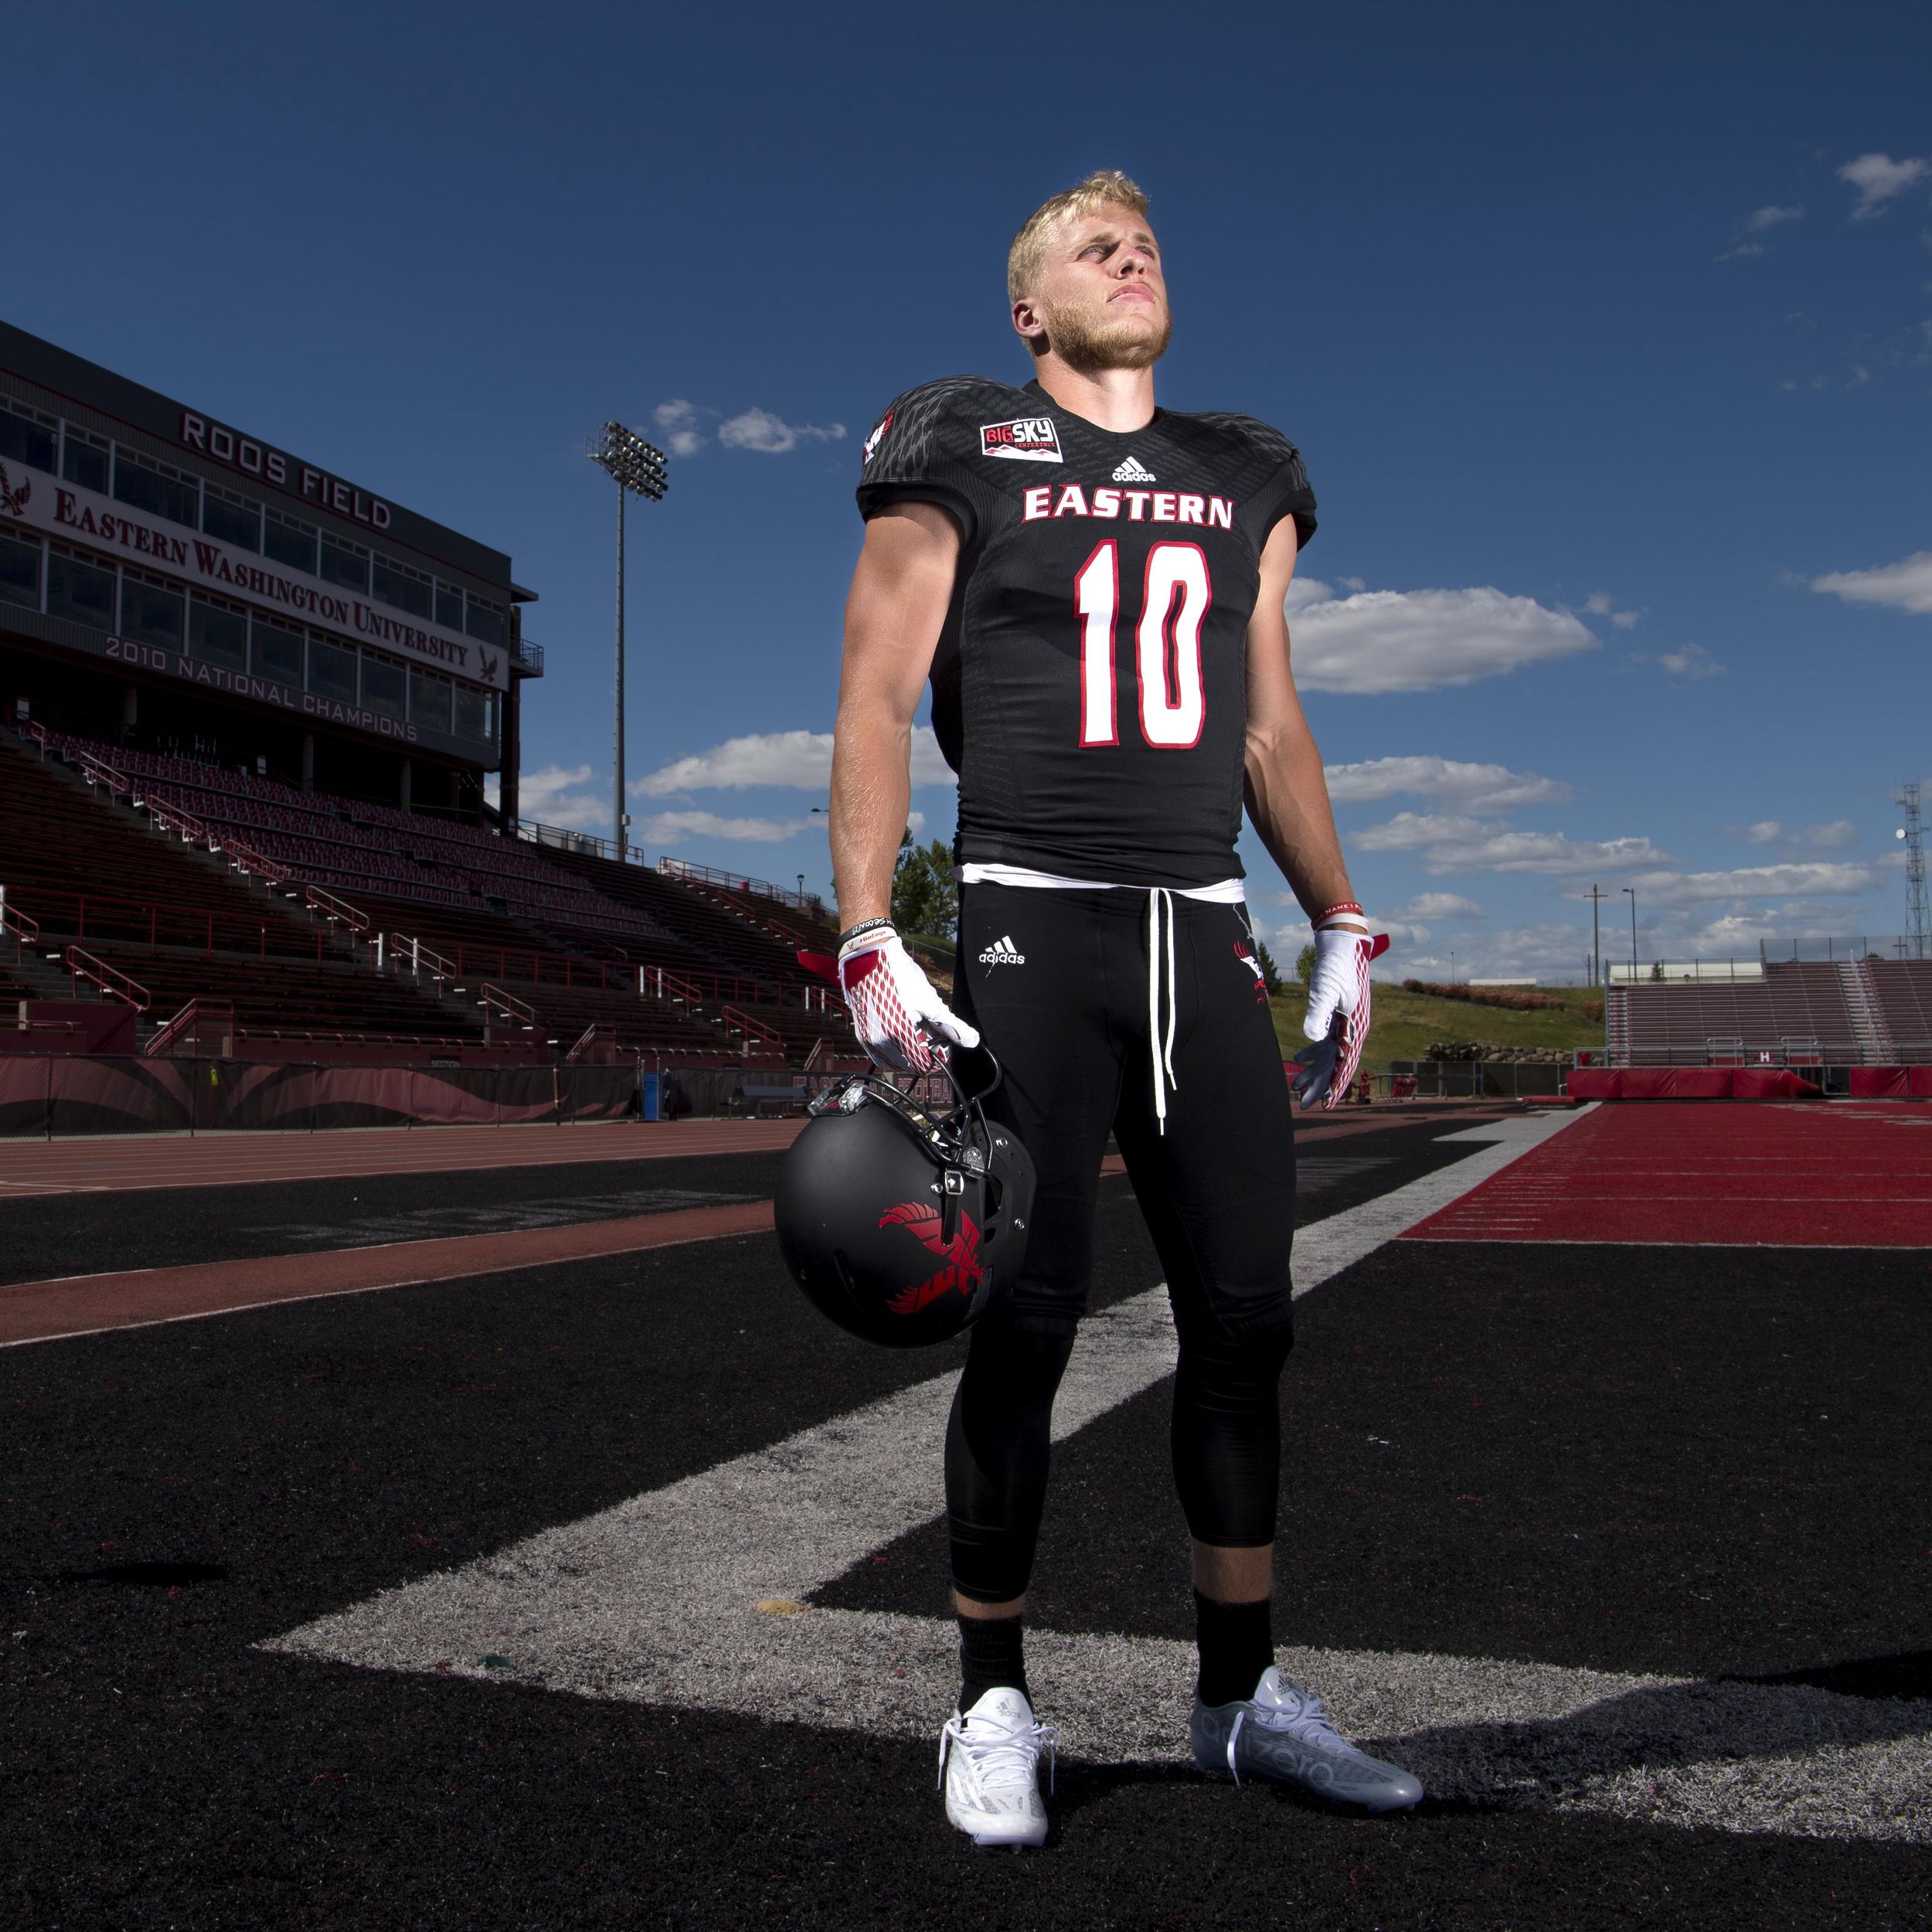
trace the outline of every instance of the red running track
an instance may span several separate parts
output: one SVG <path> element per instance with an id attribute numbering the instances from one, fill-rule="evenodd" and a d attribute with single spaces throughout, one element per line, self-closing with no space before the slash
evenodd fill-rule
<path id="1" fill-rule="evenodd" d="M 315 1134 L 245 1132 L 192 1136 L 140 1135 L 35 1141 L 0 1141 L 0 1200 L 37 1194 L 234 1185 L 384 1174 L 410 1174 L 783 1150 L 804 1123 L 792 1119 L 730 1121 L 335 1130 Z"/>
<path id="2" fill-rule="evenodd" d="M 676 1122 L 331 1130 L 320 1133 L 235 1132 L 193 1136 L 162 1134 L 0 1141 L 0 1199 L 53 1193 L 254 1184 L 263 1182 L 782 1151 L 805 1124 L 797 1117 L 774 1120 L 693 1120 Z M 1498 1117 L 1501 1111 L 1403 1107 L 1363 1109 L 1359 1115 L 1297 1125 L 1297 1144 L 1305 1145 L 1440 1117 L 1466 1124 Z"/>
<path id="3" fill-rule="evenodd" d="M 1887 1104 L 1711 1104 L 1601 1106 L 1407 1233 L 1407 1240 L 1508 1242 L 1718 1244 L 1785 1247 L 1932 1247 L 1932 1109 Z"/>

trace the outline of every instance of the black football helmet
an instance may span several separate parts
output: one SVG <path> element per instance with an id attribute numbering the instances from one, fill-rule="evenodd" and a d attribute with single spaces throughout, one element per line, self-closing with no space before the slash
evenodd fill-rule
<path id="1" fill-rule="evenodd" d="M 861 1073 L 831 1087 L 811 1106 L 812 1117 L 782 1160 L 774 1217 L 785 1263 L 809 1301 L 836 1325 L 863 1339 L 894 1348 L 927 1345 L 955 1337 L 1008 1293 L 1022 1264 L 1036 1181 L 1031 1157 L 1011 1131 L 986 1121 L 981 1103 L 999 1080 L 998 1065 L 984 1049 L 953 1049 L 947 1066 L 956 1104 L 947 1112 L 931 1112 L 881 1074 Z"/>

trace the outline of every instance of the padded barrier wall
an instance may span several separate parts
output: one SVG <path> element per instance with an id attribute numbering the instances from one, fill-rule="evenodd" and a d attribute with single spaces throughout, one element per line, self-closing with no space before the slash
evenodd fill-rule
<path id="1" fill-rule="evenodd" d="M 495 1068 L 376 1067 L 205 1059 L 63 1056 L 0 1057 L 0 1137 L 256 1130 L 302 1131 L 376 1126 L 551 1124 L 623 1119 L 635 1111 L 638 1077 L 630 1065 Z"/>
<path id="2" fill-rule="evenodd" d="M 1916 1066 L 1858 1067 L 1849 1070 L 1849 1091 L 1852 1097 L 1866 1098 L 1932 1098 L 1932 1066 Z"/>
<path id="3" fill-rule="evenodd" d="M 1584 1100 L 1715 1099 L 1777 1100 L 1821 1097 L 1821 1089 L 1787 1069 L 1686 1067 L 1611 1070 L 1578 1068 L 1570 1073 L 1567 1090 L 1570 1099 Z"/>

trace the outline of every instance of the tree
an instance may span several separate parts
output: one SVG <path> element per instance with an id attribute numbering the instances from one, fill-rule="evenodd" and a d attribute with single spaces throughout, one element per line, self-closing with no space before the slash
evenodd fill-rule
<path id="1" fill-rule="evenodd" d="M 1282 982 L 1277 964 L 1265 943 L 1257 938 L 1256 942 L 1257 961 L 1260 968 L 1263 981 L 1269 995 L 1277 995 L 1282 992 Z"/>
<path id="2" fill-rule="evenodd" d="M 948 940 L 954 936 L 957 920 L 957 891 L 954 880 L 951 852 L 944 842 L 936 838 L 923 848 L 914 843 L 909 828 L 902 838 L 893 881 L 891 910 L 893 923 L 902 934 Z"/>
<path id="3" fill-rule="evenodd" d="M 1298 954 L 1295 970 L 1298 980 L 1305 987 L 1311 983 L 1318 955 L 1316 946 L 1311 941 L 1304 946 Z"/>

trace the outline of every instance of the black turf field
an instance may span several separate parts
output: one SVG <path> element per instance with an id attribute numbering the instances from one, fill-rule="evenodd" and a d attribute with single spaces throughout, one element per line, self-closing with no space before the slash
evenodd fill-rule
<path id="1" fill-rule="evenodd" d="M 928 1747 L 760 1722 L 311 1662 L 249 1648 L 304 1621 L 778 1439 L 937 1372 L 942 1359 L 872 1352 L 824 1327 L 796 1298 L 761 1236 L 1 1350 L 0 1923 L 35 1928 L 806 1927 L 1908 1927 L 1927 1923 L 1932 1849 L 1430 1803 L 1410 1818 L 1363 1821 L 1165 1769 L 1062 1767 L 1049 1845 L 1026 1856 L 977 1853 L 943 1823 Z M 1924 1378 L 1932 1311 L 1922 1256 L 1402 1244 L 1379 1252 L 1302 1301 L 1290 1379 L 1280 1634 L 1286 1640 L 1696 1675 L 1796 1676 L 1881 1698 L 1931 1696 Z M 1040 1622 L 1185 1637 L 1185 1571 L 1157 1389 L 1062 1445 L 1035 1599 Z M 89 1199 L 99 1226 L 62 1231 L 71 1200 L 0 1205 L 9 1277 L 266 1252 L 267 1189 Z M 753 1157 L 277 1188 L 272 1223 L 352 1227 L 373 1216 L 655 1189 L 762 1195 L 771 1162 Z M 1468 1151 L 1429 1145 L 1454 1122 L 1334 1141 L 1319 1152 L 1370 1165 L 1312 1170 L 1305 1213 L 1327 1213 Z M 821 1594 L 857 1607 L 943 1608 L 936 1530 L 903 1537 Z M 1148 1287 L 1159 1274 L 1124 1182 L 1104 1183 L 1099 1237 L 1105 1300 Z"/>

